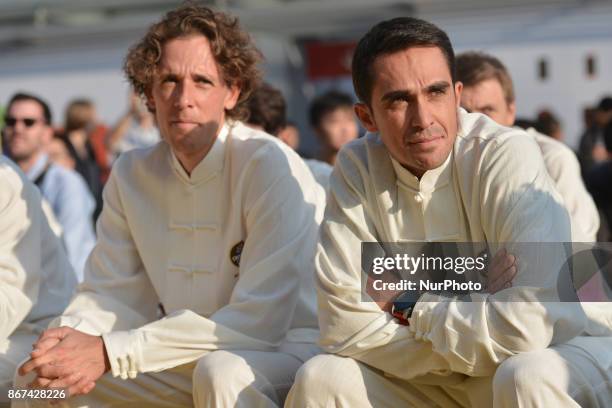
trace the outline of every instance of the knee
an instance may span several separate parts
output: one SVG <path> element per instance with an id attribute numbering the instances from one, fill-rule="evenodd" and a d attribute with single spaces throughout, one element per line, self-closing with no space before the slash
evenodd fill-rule
<path id="1" fill-rule="evenodd" d="M 230 382 L 234 383 L 243 383 L 247 384 L 253 381 L 252 375 L 248 375 L 252 372 L 243 358 L 227 351 L 214 351 L 201 358 L 197 363 L 193 372 L 192 377 L 194 388 L 198 388 L 205 389 L 209 391 L 220 391 L 227 387 Z"/>
<path id="2" fill-rule="evenodd" d="M 504 361 L 497 369 L 493 379 L 493 390 L 495 398 L 504 398 L 515 399 L 519 397 L 522 399 L 530 399 L 536 391 L 540 392 L 556 383 L 560 381 L 564 371 L 559 367 L 552 369 L 555 364 L 555 360 L 549 354 L 551 350 L 547 350 L 523 353 L 511 357 Z"/>
<path id="3" fill-rule="evenodd" d="M 342 380 L 350 377 L 349 373 L 355 370 L 359 370 L 358 363 L 353 359 L 326 354 L 321 354 L 309 360 L 298 370 L 294 384 L 291 393 L 293 400 L 305 402 L 309 401 L 312 397 L 316 396 L 317 400 L 335 395 L 341 395 L 351 392 L 351 382 Z"/>

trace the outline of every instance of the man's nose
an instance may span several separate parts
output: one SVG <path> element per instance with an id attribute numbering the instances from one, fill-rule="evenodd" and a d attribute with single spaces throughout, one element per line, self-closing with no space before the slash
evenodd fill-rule
<path id="1" fill-rule="evenodd" d="M 417 127 L 422 129 L 426 129 L 434 123 L 433 110 L 431 106 L 427 102 L 423 100 L 417 100 L 413 105 L 412 123 L 411 123 L 413 127 Z"/>
<path id="2" fill-rule="evenodd" d="M 194 88 L 193 84 L 192 84 L 187 81 L 180 81 L 175 89 L 175 96 L 174 101 L 175 107 L 182 109 L 188 108 L 193 106 Z"/>
<path id="3" fill-rule="evenodd" d="M 13 127 L 15 131 L 20 132 L 24 131 L 26 128 L 25 124 L 23 120 L 18 120 Z"/>

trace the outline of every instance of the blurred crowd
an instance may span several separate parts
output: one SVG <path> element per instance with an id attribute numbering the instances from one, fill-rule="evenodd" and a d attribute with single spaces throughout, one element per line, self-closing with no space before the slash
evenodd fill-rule
<path id="1" fill-rule="evenodd" d="M 151 146 L 157 143 L 160 139 L 153 117 L 139 97 L 131 93 L 127 112 L 111 127 L 99 122 L 94 103 L 88 98 L 76 98 L 69 103 L 66 109 L 62 127 L 53 127 L 53 117 L 48 103 L 33 93 L 21 92 L 11 96 L 6 106 L 2 129 L 2 153 L 17 163 L 29 179 L 40 188 L 49 221 L 57 235 L 61 236 L 70 261 L 78 276 L 82 281 L 85 262 L 95 243 L 95 223 L 102 209 L 103 201 L 102 192 L 113 162 L 118 155 L 130 149 Z"/>
<path id="2" fill-rule="evenodd" d="M 39 187 L 46 202 L 47 214 L 57 234 L 62 237 L 71 262 L 81 280 L 85 261 L 95 242 L 95 224 L 103 205 L 103 188 L 115 159 L 123 152 L 136 148 L 145 148 L 158 143 L 161 139 L 154 117 L 143 100 L 133 92 L 128 97 L 128 110 L 112 124 L 103 124 L 97 117 L 95 104 L 89 98 L 76 98 L 69 103 L 64 113 L 62 126 L 55 128 L 49 105 L 34 93 L 14 94 L 5 104 L 2 131 L 2 153 L 17 163 L 30 179 Z M 610 227 L 612 215 L 612 97 L 604 97 L 592 107 L 584 109 L 584 129 L 576 155 L 579 161 L 584 183 L 599 209 L 601 223 L 597 237 L 600 241 L 611 241 Z M 359 137 L 363 132 L 353 110 L 354 97 L 337 90 L 331 90 L 314 97 L 308 109 L 309 131 L 317 137 L 318 149 L 314 155 L 301 154 L 318 183 L 326 188 L 338 152 L 343 145 Z M 300 154 L 300 141 L 305 129 L 300 129 L 287 116 L 287 103 L 281 91 L 265 82 L 250 98 L 248 124 L 278 138 Z M 502 124 L 530 129 L 563 143 L 562 121 L 549 110 L 543 110 L 530 117 L 514 117 Z"/>
<path id="3" fill-rule="evenodd" d="M 599 241 L 608 242 L 612 240 L 612 235 L 610 227 L 612 220 L 612 96 L 605 96 L 596 104 L 583 110 L 583 129 L 576 154 L 580 164 L 582 178 L 589 192 L 593 198 L 600 213 L 600 226 L 597 237 Z M 534 118 L 517 118 L 514 125 L 527 129 L 531 128 L 556 140 L 564 142 L 564 135 L 562 127 L 562 121 L 549 110 L 542 110 L 536 114 Z"/>

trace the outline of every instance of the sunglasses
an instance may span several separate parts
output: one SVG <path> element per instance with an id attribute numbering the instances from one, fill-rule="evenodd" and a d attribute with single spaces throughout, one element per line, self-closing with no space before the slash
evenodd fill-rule
<path id="1" fill-rule="evenodd" d="M 7 116 L 4 121 L 6 126 L 9 127 L 14 127 L 17 123 L 18 122 L 23 122 L 24 126 L 27 128 L 31 127 L 35 124 L 41 120 L 33 118 L 17 118 L 9 116 Z"/>

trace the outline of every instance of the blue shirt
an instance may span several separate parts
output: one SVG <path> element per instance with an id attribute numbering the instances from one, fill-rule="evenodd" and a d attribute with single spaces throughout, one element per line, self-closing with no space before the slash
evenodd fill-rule
<path id="1" fill-rule="evenodd" d="M 72 170 L 50 163 L 47 154 L 43 154 L 25 175 L 34 182 L 46 169 L 46 173 L 39 187 L 43 196 L 51 206 L 56 217 L 63 230 L 63 240 L 69 260 L 77 275 L 79 282 L 83 282 L 84 268 L 87 259 L 95 244 L 96 239 L 93 227 L 92 215 L 95 208 L 95 202 L 87 186 L 81 176 Z"/>

